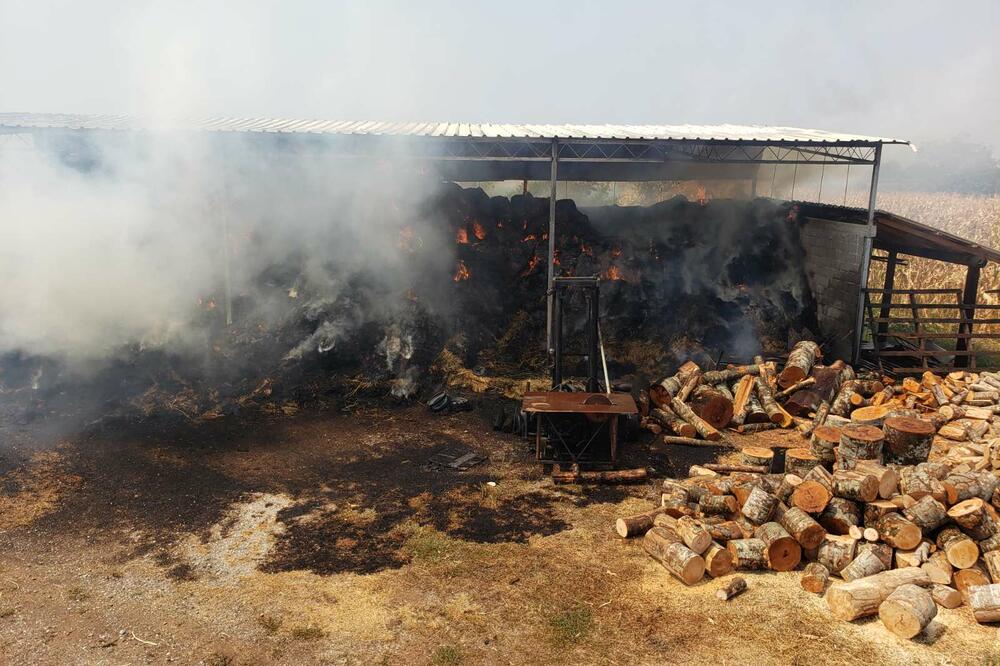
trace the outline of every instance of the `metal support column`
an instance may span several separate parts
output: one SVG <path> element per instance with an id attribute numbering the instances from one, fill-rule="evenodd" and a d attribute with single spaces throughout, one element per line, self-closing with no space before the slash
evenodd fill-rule
<path id="1" fill-rule="evenodd" d="M 547 274 L 547 337 L 546 348 L 549 355 L 553 353 L 552 345 L 553 333 L 554 266 L 555 256 L 555 234 L 557 170 L 558 144 L 557 140 L 553 139 L 551 147 L 550 190 L 548 243 Z"/>
<path id="2" fill-rule="evenodd" d="M 875 225 L 874 218 L 882 148 L 881 142 L 875 148 L 870 188 L 867 221 L 862 253 L 859 279 L 860 285 L 856 314 L 854 336 L 852 351 L 852 364 L 856 365 L 860 357 L 864 320 L 864 297 L 868 284 L 871 256 L 875 234 Z"/>

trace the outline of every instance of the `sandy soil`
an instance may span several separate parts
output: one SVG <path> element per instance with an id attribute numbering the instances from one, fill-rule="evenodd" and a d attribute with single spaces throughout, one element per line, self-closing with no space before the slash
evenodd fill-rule
<path id="1" fill-rule="evenodd" d="M 430 417 L 419 405 L 397 409 L 369 408 L 350 415 L 307 411 L 267 419 L 227 418 L 200 426 L 158 421 L 109 425 L 50 442 L 8 424 L 0 426 L 2 482 L 0 496 L 0 660 L 12 664 L 380 664 L 556 664 L 775 663 L 991 664 L 1000 662 L 997 627 L 976 625 L 967 609 L 942 610 L 926 635 L 915 641 L 898 640 L 875 621 L 848 623 L 831 620 L 821 598 L 800 590 L 796 574 L 747 574 L 750 591 L 726 604 L 713 597 L 718 580 L 685 589 L 643 553 L 637 543 L 619 540 L 610 529 L 615 516 L 649 507 L 655 484 L 626 488 L 554 487 L 531 460 L 524 441 L 490 431 L 485 413 Z M 437 472 L 425 466 L 430 454 L 455 447 L 469 447 L 490 459 L 466 472 Z M 626 455 L 661 472 L 683 469 L 712 450 L 647 458 L 643 446 L 632 444 Z"/>

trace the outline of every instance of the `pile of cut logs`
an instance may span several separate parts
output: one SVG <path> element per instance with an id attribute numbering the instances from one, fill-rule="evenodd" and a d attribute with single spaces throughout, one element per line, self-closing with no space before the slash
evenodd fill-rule
<path id="1" fill-rule="evenodd" d="M 818 346 L 800 342 L 779 375 L 769 362 L 706 372 L 689 365 L 649 389 L 645 424 L 669 428 L 668 445 L 721 440 L 721 428 L 746 431 L 750 417 L 763 412 L 768 423 L 799 429 L 809 445 L 786 450 L 783 470 L 774 470 L 774 450 L 762 447 L 743 447 L 738 464 L 692 466 L 687 480 L 663 482 L 660 506 L 645 513 L 618 519 L 615 530 L 623 537 L 641 537 L 644 550 L 685 585 L 743 570 L 791 571 L 802 566 L 802 588 L 825 596 L 833 616 L 848 620 L 877 614 L 893 633 L 909 638 L 919 634 L 941 608 L 968 604 L 979 622 L 1000 622 L 1000 433 L 994 432 L 994 415 L 1000 411 L 1000 374 L 963 372 L 892 382 L 883 377 L 857 376 L 846 364 L 817 365 Z"/>

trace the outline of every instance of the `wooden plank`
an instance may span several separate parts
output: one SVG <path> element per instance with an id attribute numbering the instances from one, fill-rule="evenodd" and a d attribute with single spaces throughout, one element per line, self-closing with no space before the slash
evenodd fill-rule
<path id="1" fill-rule="evenodd" d="M 925 367 L 892 367 L 888 368 L 892 374 L 898 375 L 905 374 L 921 374 L 929 369 L 936 374 L 944 374 L 956 370 L 955 366 L 947 365 L 936 365 L 929 368 Z M 976 371 L 983 372 L 993 372 L 1000 371 L 1000 366 L 979 366 Z"/>
<path id="2" fill-rule="evenodd" d="M 918 317 L 916 321 L 920 323 L 931 323 L 954 324 L 962 323 L 987 324 L 1000 324 L 1000 318 L 987 318 L 970 320 L 962 318 L 948 318 Z M 875 323 L 911 323 L 915 322 L 913 317 L 888 317 L 886 318 L 876 318 Z"/>
<path id="3" fill-rule="evenodd" d="M 970 350 L 961 351 L 939 350 L 908 350 L 906 351 L 881 351 L 878 355 L 882 357 L 905 356 L 917 357 L 926 356 L 932 357 L 941 356 L 968 356 L 978 353 Z"/>
<path id="4" fill-rule="evenodd" d="M 888 292 L 894 294 L 960 294 L 962 290 L 953 288 L 947 289 L 899 289 L 891 288 L 887 289 L 881 288 L 867 288 L 862 291 L 870 293 L 881 293 Z"/>
<path id="5" fill-rule="evenodd" d="M 889 337 L 894 337 L 906 339 L 1000 339 L 1000 333 L 983 333 L 979 332 L 958 334 L 954 333 L 929 333 L 925 332 L 911 333 L 903 333 L 890 331 L 887 335 Z"/>
<path id="6" fill-rule="evenodd" d="M 985 304 L 961 305 L 954 303 L 949 304 L 945 303 L 929 303 L 931 304 L 917 303 L 918 309 L 942 309 L 959 310 L 975 308 L 977 310 L 1000 310 L 1000 304 Z M 886 306 L 892 309 L 912 309 L 913 304 L 907 303 L 893 303 L 885 304 L 878 302 L 874 302 L 870 304 L 874 307 L 881 307 Z"/>

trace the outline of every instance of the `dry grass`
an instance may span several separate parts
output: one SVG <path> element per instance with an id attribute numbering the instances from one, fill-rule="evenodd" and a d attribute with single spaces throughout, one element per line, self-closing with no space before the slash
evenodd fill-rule
<path id="1" fill-rule="evenodd" d="M 57 508 L 63 495 L 74 490 L 82 481 L 80 477 L 66 472 L 61 454 L 57 451 L 50 451 L 35 454 L 27 466 L 13 470 L 0 477 L 0 482 L 5 490 L 0 496 L 0 530 L 8 530 L 28 525 Z"/>

